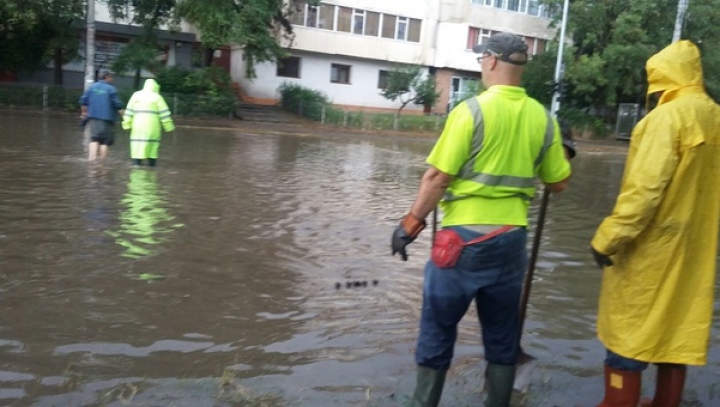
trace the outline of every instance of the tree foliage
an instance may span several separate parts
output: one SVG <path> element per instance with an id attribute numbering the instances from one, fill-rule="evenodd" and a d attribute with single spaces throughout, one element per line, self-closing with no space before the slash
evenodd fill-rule
<path id="1" fill-rule="evenodd" d="M 80 39 L 78 35 L 76 22 L 83 17 L 83 0 L 2 0 L 0 4 L 0 71 L 14 71 L 23 70 L 32 71 L 47 65 L 51 58 L 55 60 L 56 69 L 59 73 L 60 66 L 76 58 Z M 63 78 L 56 76 L 56 81 Z"/>
<path id="2" fill-rule="evenodd" d="M 399 65 L 388 71 L 387 84 L 381 93 L 384 98 L 392 101 L 399 100 L 401 105 L 397 112 L 396 116 L 399 116 L 402 110 L 410 103 L 417 105 L 428 106 L 434 105 L 440 94 L 436 89 L 436 84 L 434 76 L 424 76 L 422 67 L 418 65 Z"/>
<path id="3" fill-rule="evenodd" d="M 644 102 L 646 82 L 643 72 L 647 59 L 671 43 L 678 4 L 678 0 L 617 0 L 611 1 L 575 0 L 570 3 L 567 30 L 571 45 L 565 48 L 565 71 L 563 80 L 565 89 L 562 108 L 577 108 L 595 112 L 606 112 L 607 119 L 612 119 L 619 102 Z M 720 49 L 708 45 L 717 43 L 720 38 L 720 11 L 715 0 L 691 0 L 681 38 L 691 40 L 699 46 L 703 54 L 704 71 L 707 87 L 711 94 L 720 95 L 720 71 L 712 69 L 720 60 Z M 557 53 L 557 41 L 548 52 L 548 57 L 542 56 L 529 64 L 526 78 L 529 93 L 546 103 L 550 97 L 548 85 L 552 84 L 553 78 L 549 58 Z M 562 6 L 563 0 L 545 0 L 557 8 Z"/>

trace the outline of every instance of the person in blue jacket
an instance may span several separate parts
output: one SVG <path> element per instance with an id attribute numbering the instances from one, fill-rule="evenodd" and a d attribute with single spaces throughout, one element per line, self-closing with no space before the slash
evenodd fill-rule
<path id="1" fill-rule="evenodd" d="M 113 76 L 110 71 L 104 70 L 100 75 L 102 80 L 96 82 L 89 87 L 80 98 L 81 112 L 81 117 L 89 133 L 88 161 L 93 161 L 98 158 L 103 159 L 108 155 L 109 148 L 114 142 L 114 128 L 118 113 L 122 115 L 124 105 L 117 93 L 116 88 L 112 86 Z"/>

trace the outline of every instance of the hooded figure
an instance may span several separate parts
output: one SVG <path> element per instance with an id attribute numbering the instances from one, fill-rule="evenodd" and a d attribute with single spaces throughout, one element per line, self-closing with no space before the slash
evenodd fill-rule
<path id="1" fill-rule="evenodd" d="M 125 130 L 131 129 L 130 140 L 131 157 L 135 165 L 142 165 L 142 160 L 148 159 L 150 166 L 154 166 L 158 157 L 158 153 L 162 129 L 168 132 L 173 131 L 175 127 L 168 107 L 164 99 L 159 93 L 160 87 L 154 79 L 147 79 L 142 90 L 133 94 L 125 110 L 122 125 Z"/>
<path id="2" fill-rule="evenodd" d="M 646 65 L 648 77 L 648 95 L 660 93 L 658 104 L 633 130 L 621 190 L 612 214 L 602 222 L 591 243 L 598 265 L 605 266 L 599 304 L 597 327 L 598 337 L 608 350 L 605 373 L 606 395 L 601 406 L 636 406 L 639 397 L 641 372 L 649 362 L 658 364 L 658 379 L 654 405 L 677 406 L 681 400 L 685 375 L 685 365 L 706 365 L 713 309 L 720 207 L 720 108 L 705 92 L 699 49 L 690 41 L 680 41 L 670 45 L 649 59 Z"/>

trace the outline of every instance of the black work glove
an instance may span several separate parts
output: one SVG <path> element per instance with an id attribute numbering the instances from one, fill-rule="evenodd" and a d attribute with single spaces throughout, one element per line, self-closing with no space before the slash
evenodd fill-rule
<path id="1" fill-rule="evenodd" d="M 567 157 L 570 159 L 574 158 L 576 154 L 575 142 L 572 138 L 572 134 L 571 129 L 568 123 L 565 120 L 561 119 L 558 121 L 559 125 L 561 134 L 562 143 L 567 153 Z"/>
<path id="2" fill-rule="evenodd" d="M 426 225 L 424 219 L 418 219 L 408 213 L 398 226 L 394 229 L 391 240 L 392 256 L 399 252 L 403 261 L 407 261 L 408 257 L 405 249 L 407 245 L 413 242 Z"/>
<path id="3" fill-rule="evenodd" d="M 567 152 L 568 158 L 571 159 L 575 157 L 576 153 L 575 145 L 575 141 L 570 138 L 563 136 L 562 139 L 562 143 L 564 147 Z"/>
<path id="4" fill-rule="evenodd" d="M 591 246 L 591 250 L 595 260 L 596 264 L 601 268 L 609 267 L 613 265 L 613 263 L 609 256 L 601 253 L 596 250 Z"/>

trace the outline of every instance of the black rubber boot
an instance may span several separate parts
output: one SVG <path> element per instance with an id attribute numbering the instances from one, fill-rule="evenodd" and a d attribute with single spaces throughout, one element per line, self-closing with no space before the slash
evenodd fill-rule
<path id="1" fill-rule="evenodd" d="M 422 366 L 418 366 L 417 375 L 417 381 L 415 390 L 412 399 L 407 407 L 436 407 L 439 403 L 441 396 L 447 371 L 436 370 Z"/>
<path id="2" fill-rule="evenodd" d="M 487 407 L 508 407 L 512 396 L 516 365 L 503 365 L 488 363 L 485 374 L 486 378 L 486 388 L 488 392 L 484 405 Z"/>

